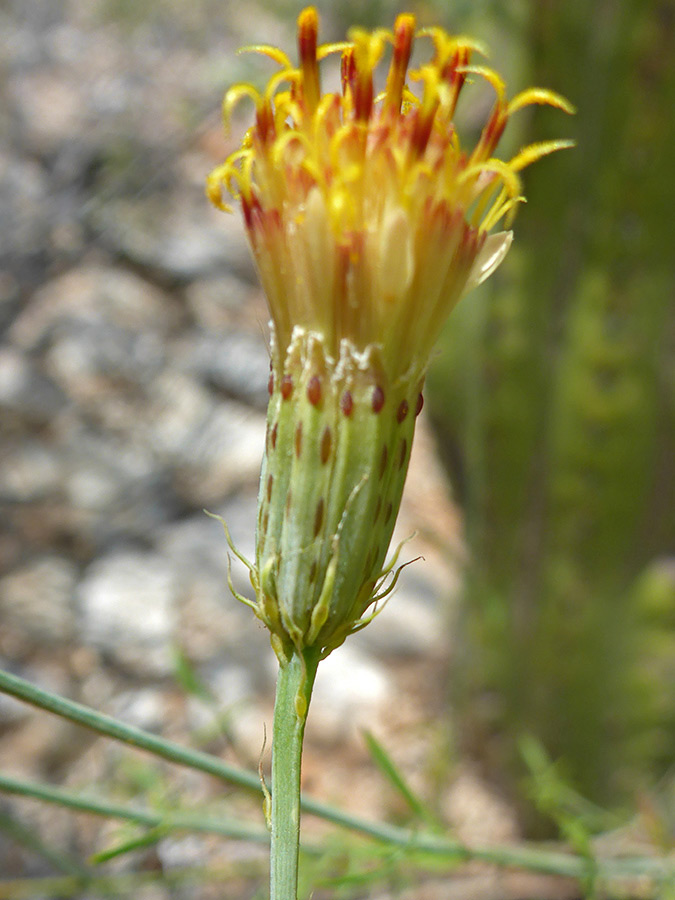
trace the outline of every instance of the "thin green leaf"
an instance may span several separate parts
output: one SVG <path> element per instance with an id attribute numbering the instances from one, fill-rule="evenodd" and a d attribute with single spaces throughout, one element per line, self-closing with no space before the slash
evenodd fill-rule
<path id="1" fill-rule="evenodd" d="M 154 829 L 158 828 L 218 834 L 224 837 L 266 843 L 270 840 L 268 831 L 262 827 L 201 810 L 186 812 L 174 808 L 167 814 L 153 810 L 122 805 L 94 797 L 86 797 L 58 787 L 14 778 L 0 774 L 0 791 L 35 799 L 61 806 L 72 810 L 109 818 L 121 819 Z"/>
<path id="2" fill-rule="evenodd" d="M 198 675 L 194 667 L 185 654 L 180 648 L 175 648 L 173 653 L 174 669 L 174 674 L 179 684 L 185 692 L 197 698 L 207 704 L 211 705 L 215 704 L 215 699 L 211 691 L 202 679 Z"/>
<path id="3" fill-rule="evenodd" d="M 364 730 L 363 735 L 372 758 L 375 763 L 390 783 L 408 805 L 415 816 L 435 829 L 441 827 L 439 821 L 427 805 L 411 788 L 401 772 L 382 745 L 371 732 Z"/>
<path id="4" fill-rule="evenodd" d="M 170 832 L 170 828 L 165 826 L 159 826 L 147 831 L 143 834 L 128 840 L 116 846 L 92 855 L 89 860 L 92 865 L 98 865 L 140 849 L 144 849 L 157 843 L 165 837 Z"/>

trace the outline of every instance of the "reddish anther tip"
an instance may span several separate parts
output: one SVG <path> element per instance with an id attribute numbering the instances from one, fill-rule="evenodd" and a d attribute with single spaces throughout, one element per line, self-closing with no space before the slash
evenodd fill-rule
<path id="1" fill-rule="evenodd" d="M 343 94 L 346 94 L 347 88 L 352 88 L 356 74 L 356 65 L 352 48 L 348 48 L 342 53 L 341 64 L 341 79 Z"/>
<path id="2" fill-rule="evenodd" d="M 424 404 L 423 394 L 420 392 L 417 399 L 415 414 L 416 417 L 419 416 Z"/>
<path id="3" fill-rule="evenodd" d="M 318 406 L 321 400 L 322 392 L 321 381 L 318 376 L 313 376 L 308 383 L 307 392 L 307 396 L 310 403 L 314 406 Z"/>
<path id="4" fill-rule="evenodd" d="M 507 121 L 507 116 L 501 103 L 496 103 L 489 120 L 484 128 L 481 136 L 480 143 L 485 149 L 484 151 L 486 155 L 491 154 L 496 147 L 504 131 Z"/>
<path id="5" fill-rule="evenodd" d="M 400 404 L 397 411 L 397 421 L 400 425 L 404 421 L 407 416 L 409 410 L 409 406 L 407 400 L 403 400 Z"/>
<path id="6" fill-rule="evenodd" d="M 349 391 L 345 391 L 342 395 L 340 401 L 340 406 L 343 413 L 346 417 L 350 416 L 353 410 L 353 405 L 354 405 L 352 396 Z"/>
<path id="7" fill-rule="evenodd" d="M 309 58 L 316 60 L 316 53 L 318 33 L 318 15 L 315 7 L 307 7 L 300 14 L 297 21 L 298 29 L 299 54 L 302 61 Z"/>
<path id="8" fill-rule="evenodd" d="M 244 192 L 242 192 L 241 199 L 241 205 L 247 230 L 251 231 L 253 227 L 253 210 L 251 200 L 254 198 L 248 198 Z"/>
<path id="9" fill-rule="evenodd" d="M 420 108 L 417 111 L 411 143 L 418 157 L 423 156 L 430 138 L 438 104 L 436 101 L 428 109 Z"/>
<path id="10" fill-rule="evenodd" d="M 388 109 L 398 114 L 400 109 L 405 80 L 406 71 L 409 63 L 414 35 L 415 21 L 414 17 L 408 14 L 401 14 L 396 20 L 394 28 L 394 50 L 389 74 L 386 87 L 386 98 L 385 103 Z"/>
<path id="11" fill-rule="evenodd" d="M 354 110 L 356 119 L 363 122 L 367 122 L 371 115 L 373 107 L 374 97 L 374 91 L 372 73 L 358 72 L 354 89 Z"/>
<path id="12" fill-rule="evenodd" d="M 291 396 L 293 389 L 293 383 L 292 379 L 290 375 L 284 375 L 282 379 L 281 386 L 281 393 L 283 400 L 287 400 Z"/>
<path id="13" fill-rule="evenodd" d="M 300 63 L 302 74 L 302 93 L 305 101 L 311 111 L 315 110 L 320 98 L 319 72 L 317 62 L 318 20 L 317 10 L 310 6 L 302 12 L 298 19 L 298 43 Z"/>
<path id="14" fill-rule="evenodd" d="M 262 143 L 266 144 L 274 139 L 275 133 L 274 117 L 271 105 L 268 102 L 262 101 L 257 105 L 256 116 L 256 131 Z"/>
<path id="15" fill-rule="evenodd" d="M 398 62 L 399 61 L 405 60 L 404 65 L 407 67 L 409 60 L 415 28 L 415 17 L 407 12 L 396 17 L 394 28 L 394 54 Z"/>
<path id="16" fill-rule="evenodd" d="M 372 408 L 375 413 L 379 413 L 382 409 L 384 405 L 385 401 L 385 395 L 383 390 L 378 384 L 373 390 L 372 398 L 371 405 L 372 403 Z"/>

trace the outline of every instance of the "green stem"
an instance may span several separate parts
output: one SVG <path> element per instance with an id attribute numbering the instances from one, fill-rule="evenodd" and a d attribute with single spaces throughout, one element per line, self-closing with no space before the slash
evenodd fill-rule
<path id="1" fill-rule="evenodd" d="M 453 863 L 474 860 L 547 874 L 583 879 L 589 875 L 589 860 L 572 854 L 531 845 L 468 846 L 454 839 L 412 831 L 392 824 L 370 821 L 310 797 L 302 797 L 301 809 L 325 820 L 385 843 Z M 229 765 L 216 757 L 187 748 L 97 712 L 87 707 L 41 689 L 23 679 L 0 670 L 0 691 L 102 734 L 154 754 L 171 762 L 211 774 L 227 782 L 260 792 L 260 780 L 256 774 Z M 619 858 L 598 858 L 592 863 L 599 878 L 614 879 L 645 877 L 661 883 L 675 879 L 675 860 L 671 857 L 626 856 Z M 0 789 L 28 795 L 51 802 L 61 802 L 57 796 L 50 797 L 47 790 L 37 790 L 3 776 Z M 90 805 L 92 801 L 80 799 L 78 803 Z M 134 813 L 122 817 L 136 818 Z M 99 813 L 115 815 L 113 811 Z"/>
<path id="2" fill-rule="evenodd" d="M 165 810 L 161 812 L 118 804 L 111 801 L 85 796 L 51 785 L 19 779 L 0 772 L 0 792 L 32 798 L 66 808 L 99 816 L 129 821 L 147 828 L 217 834 L 226 837 L 264 843 L 269 843 L 269 832 L 264 828 L 220 815 L 217 819 L 200 811 L 186 812 L 173 809 L 169 812 Z M 0 812 L 0 829 L 2 829 L 2 816 Z"/>
<path id="3" fill-rule="evenodd" d="M 148 752 L 174 763 L 202 771 L 226 781 L 260 793 L 260 781 L 258 775 L 228 764 L 212 755 L 185 747 L 99 712 L 79 703 L 67 699 L 40 688 L 23 679 L 0 669 L 0 691 L 106 736 Z"/>
<path id="4" fill-rule="evenodd" d="M 271 822 L 270 900 L 296 900 L 297 892 L 300 825 L 300 792 L 302 747 L 307 714 L 318 663 L 318 653 L 306 649 L 303 654 L 293 651 L 279 669 L 274 713 L 273 736 Z"/>

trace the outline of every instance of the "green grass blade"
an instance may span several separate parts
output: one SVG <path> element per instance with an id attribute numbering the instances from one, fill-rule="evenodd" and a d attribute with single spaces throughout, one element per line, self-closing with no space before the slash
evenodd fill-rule
<path id="1" fill-rule="evenodd" d="M 164 838 L 170 832 L 171 828 L 164 825 L 151 829 L 143 834 L 127 840 L 113 847 L 95 854 L 91 856 L 89 860 L 92 865 L 99 865 L 140 849 L 145 849 L 156 844 Z"/>
<path id="2" fill-rule="evenodd" d="M 212 706 L 216 704 L 216 700 L 213 694 L 206 684 L 199 676 L 194 667 L 186 655 L 180 648 L 176 648 L 173 655 L 174 661 L 174 675 L 178 683 L 186 693 L 197 698 L 208 705 Z"/>
<path id="3" fill-rule="evenodd" d="M 364 730 L 363 735 L 372 758 L 374 762 L 395 790 L 402 798 L 416 817 L 435 829 L 442 828 L 437 818 L 424 801 L 410 787 L 400 770 L 382 745 L 369 730 Z"/>

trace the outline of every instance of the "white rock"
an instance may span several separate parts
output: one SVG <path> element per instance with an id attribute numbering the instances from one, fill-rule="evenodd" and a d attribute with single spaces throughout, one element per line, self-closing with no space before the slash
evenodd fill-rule
<path id="1" fill-rule="evenodd" d="M 34 441 L 25 440 L 22 445 L 14 447 L 4 447 L 0 459 L 0 491 L 7 502 L 26 502 L 42 498 L 56 492 L 62 485 L 63 471 L 55 454 L 48 448 Z"/>
<path id="2" fill-rule="evenodd" d="M 232 402 L 224 402 L 217 405 L 211 416 L 194 431 L 183 448 L 177 468 L 177 491 L 196 505 L 216 502 L 230 491 L 246 483 L 257 483 L 265 437 L 265 417 L 240 404 Z"/>
<path id="3" fill-rule="evenodd" d="M 401 581 L 388 600 L 387 604 L 365 629 L 350 639 L 367 650 L 385 655 L 412 656 L 421 656 L 438 650 L 444 640 L 444 623 L 437 592 L 433 591 L 433 586 L 423 577 L 415 578 L 410 570 L 401 574 Z"/>
<path id="4" fill-rule="evenodd" d="M 360 729 L 367 727 L 372 722 L 375 711 L 382 708 L 391 698 L 391 687 L 384 668 L 347 643 L 335 651 L 320 664 L 314 689 L 312 704 L 312 713 L 308 721 L 308 730 L 311 729 L 312 739 L 319 742 L 337 740 L 350 733 L 356 735 Z"/>
<path id="5" fill-rule="evenodd" d="M 65 332 L 72 331 L 74 324 L 94 326 L 104 323 L 134 333 L 150 330 L 165 335 L 174 323 L 174 311 L 171 303 L 164 293 L 143 279 L 123 269 L 93 265 L 85 265 L 52 279 L 36 292 L 30 303 L 12 325 L 9 336 L 18 346 L 29 349 L 35 348 L 58 326 Z"/>
<path id="6" fill-rule="evenodd" d="M 72 640 L 74 626 L 74 597 L 77 574 L 76 567 L 66 559 L 54 555 L 37 559 L 0 579 L 0 620 L 17 627 L 30 636 L 48 642 Z"/>
<path id="7" fill-rule="evenodd" d="M 165 370 L 149 385 L 148 392 L 149 401 L 146 438 L 150 446 L 164 458 L 187 452 L 190 438 L 194 431 L 211 417 L 214 405 L 208 391 L 192 378 L 170 370 Z"/>
<path id="8" fill-rule="evenodd" d="M 121 552 L 96 561 L 89 569 L 79 588 L 78 595 L 81 618 L 80 624 L 83 640 L 109 655 L 118 663 L 137 674 L 159 676 L 168 675 L 173 669 L 171 645 L 175 633 L 177 592 L 173 571 L 166 560 L 158 554 Z"/>
<path id="9" fill-rule="evenodd" d="M 153 731 L 160 730 L 166 726 L 167 704 L 161 692 L 152 688 L 147 688 L 123 693 L 116 696 L 112 702 L 110 711 L 112 715 L 120 718 L 127 723 L 144 729 Z"/>
<path id="10" fill-rule="evenodd" d="M 213 726 L 217 715 L 227 714 L 229 726 L 238 718 L 252 700 L 254 692 L 250 671 L 239 665 L 224 664 L 211 672 L 203 674 L 203 681 L 212 693 L 214 703 L 208 703 L 195 696 L 190 696 L 188 703 L 189 722 L 192 729 L 209 728 Z"/>

